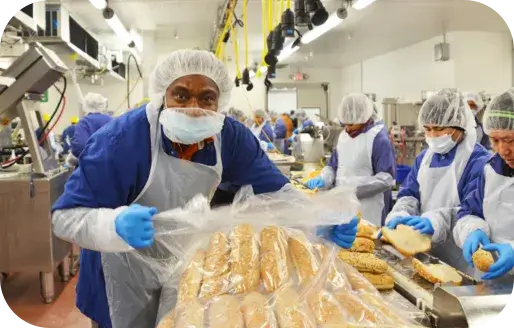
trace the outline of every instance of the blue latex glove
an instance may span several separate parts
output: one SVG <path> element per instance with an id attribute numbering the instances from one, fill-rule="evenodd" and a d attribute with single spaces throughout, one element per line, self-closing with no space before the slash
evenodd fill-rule
<path id="1" fill-rule="evenodd" d="M 267 147 L 268 151 L 276 149 L 275 148 L 275 147 L 273 143 L 269 142 L 268 141 Z"/>
<path id="2" fill-rule="evenodd" d="M 297 135 L 299 133 L 299 129 L 298 128 L 294 130 L 293 133 L 295 135 Z"/>
<path id="3" fill-rule="evenodd" d="M 293 143 L 295 140 L 295 136 L 291 136 L 293 137 L 288 138 L 288 142 L 291 143 Z"/>
<path id="4" fill-rule="evenodd" d="M 309 180 L 306 184 L 306 187 L 312 190 L 318 188 L 318 189 L 326 187 L 325 186 L 325 182 L 322 177 L 319 176 Z"/>
<path id="5" fill-rule="evenodd" d="M 130 206 L 118 215 L 115 221 L 115 226 L 117 234 L 132 247 L 137 248 L 145 248 L 149 247 L 153 244 L 155 231 L 151 219 L 157 212 L 157 208 L 152 208 L 141 206 L 136 204 Z"/>
<path id="6" fill-rule="evenodd" d="M 494 252 L 498 252 L 498 260 L 490 267 L 488 272 L 482 276 L 482 280 L 490 280 L 498 278 L 504 275 L 514 268 L 514 251 L 513 247 L 509 244 L 489 244 L 481 248 L 487 251 Z"/>
<path id="7" fill-rule="evenodd" d="M 385 224 L 386 227 L 390 229 L 396 229 L 397 226 L 401 224 L 411 226 L 416 230 L 423 234 L 432 235 L 434 234 L 434 230 L 432 225 L 429 219 L 417 216 L 406 216 L 404 217 L 396 217 L 392 219 L 392 220 Z M 379 240 L 382 236 L 381 230 L 377 237 Z"/>
<path id="8" fill-rule="evenodd" d="M 464 258 L 470 267 L 474 267 L 472 259 L 472 255 L 476 252 L 481 244 L 485 246 L 486 245 L 490 244 L 490 241 L 486 234 L 481 230 L 476 230 L 469 234 L 464 243 L 462 249 Z"/>
<path id="9" fill-rule="evenodd" d="M 326 239 L 333 242 L 339 246 L 346 249 L 350 249 L 355 241 L 357 232 L 358 218 L 354 217 L 349 223 L 330 227 L 318 231 L 318 234 L 321 234 Z"/>

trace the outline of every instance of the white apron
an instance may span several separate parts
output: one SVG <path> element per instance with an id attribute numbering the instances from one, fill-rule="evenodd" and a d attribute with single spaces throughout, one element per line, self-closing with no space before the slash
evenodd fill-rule
<path id="1" fill-rule="evenodd" d="M 440 208 L 451 208 L 459 206 L 460 202 L 458 191 L 458 184 L 471 155 L 474 144 L 471 147 L 471 138 L 466 138 L 457 147 L 455 157 L 450 166 L 437 168 L 430 168 L 430 164 L 433 158 L 434 152 L 428 149 L 421 163 L 417 178 L 420 187 L 421 209 L 421 214 Z M 449 238 L 443 243 L 434 247 L 431 251 L 432 255 L 437 257 L 444 262 L 466 273 L 471 273 L 468 265 L 463 257 L 462 250 L 455 244 L 452 233 Z M 456 216 L 452 217 L 451 228 L 452 232 L 457 220 Z"/>
<path id="2" fill-rule="evenodd" d="M 154 328 L 157 324 L 160 297 L 166 297 L 169 307 L 173 306 L 176 301 L 176 290 L 167 292 L 167 296 L 161 295 L 162 287 L 168 280 L 177 262 L 176 257 L 172 255 L 166 246 L 165 237 L 158 237 L 151 248 L 125 253 L 102 253 L 102 265 L 104 272 L 107 296 L 113 328 Z M 214 143 L 216 150 L 216 165 L 212 167 L 175 158 L 166 154 L 162 148 L 161 125 L 158 120 L 160 111 L 147 106 L 146 111 L 150 126 L 152 161 L 148 180 L 144 188 L 134 202 L 143 206 L 156 207 L 160 212 L 184 206 L 197 194 L 202 194 L 210 199 L 213 195 L 221 180 L 222 169 L 220 139 L 220 135 L 214 136 Z M 154 225 L 156 233 L 172 229 L 173 227 L 157 221 Z"/>
<path id="3" fill-rule="evenodd" d="M 338 154 L 338 163 L 335 186 L 350 182 L 348 181 L 359 183 L 359 177 L 370 177 L 375 175 L 373 171 L 372 162 L 372 151 L 374 139 L 383 128 L 380 124 L 374 126 L 368 131 L 353 138 L 344 130 L 341 132 L 336 149 Z M 363 218 L 377 226 L 381 226 L 382 217 L 382 213 L 384 206 L 384 195 L 381 193 L 370 198 L 360 200 L 362 205 L 362 210 Z"/>
<path id="4" fill-rule="evenodd" d="M 264 122 L 260 125 L 258 126 L 257 127 L 255 123 L 250 129 L 252 133 L 256 138 L 260 140 L 260 135 L 266 122 Z"/>
<path id="5" fill-rule="evenodd" d="M 486 222 L 489 224 L 491 231 L 491 242 L 496 243 L 507 243 L 512 245 L 514 242 L 514 177 L 507 177 L 496 173 L 489 163 L 484 169 L 485 175 L 484 197 L 483 204 L 483 211 Z"/>

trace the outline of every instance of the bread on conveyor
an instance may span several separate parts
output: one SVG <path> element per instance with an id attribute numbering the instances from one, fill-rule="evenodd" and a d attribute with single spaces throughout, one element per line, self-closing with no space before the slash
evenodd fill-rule
<path id="1" fill-rule="evenodd" d="M 204 278 L 199 295 L 200 298 L 207 298 L 225 293 L 228 289 L 229 285 L 229 275 L 230 273 L 229 266 L 230 248 L 227 236 L 223 233 L 217 232 L 212 235 L 209 241 L 209 245 L 206 253 L 204 269 Z"/>
<path id="2" fill-rule="evenodd" d="M 264 288 L 266 292 L 273 292 L 290 281 L 291 273 L 291 267 L 290 263 L 287 236 L 284 229 L 274 226 L 270 226 L 263 229 L 260 234 L 261 250 L 260 276 L 263 283 Z"/>
<path id="3" fill-rule="evenodd" d="M 363 272 L 362 274 L 377 290 L 381 291 L 392 290 L 394 287 L 394 279 L 388 274 L 375 274 Z"/>
<path id="4" fill-rule="evenodd" d="M 273 328 L 277 327 L 277 323 L 272 310 L 269 305 L 268 298 L 260 293 L 256 292 L 252 292 L 245 296 L 242 303 L 241 308 L 243 315 L 246 328 Z"/>
<path id="5" fill-rule="evenodd" d="M 183 273 L 180 280 L 178 294 L 178 302 L 182 302 L 187 300 L 191 300 L 197 298 L 200 288 L 202 280 L 204 267 L 205 256 L 205 252 L 202 250 L 197 250 L 194 254 L 189 264 L 186 269 Z"/>
<path id="6" fill-rule="evenodd" d="M 254 290 L 258 287 L 260 278 L 259 255 L 259 250 L 257 241 L 255 238 L 255 232 L 252 226 L 248 224 L 242 224 L 235 227 L 230 234 L 230 244 L 231 248 L 230 259 L 230 284 L 234 293 L 242 293 Z"/>
<path id="7" fill-rule="evenodd" d="M 178 304 L 175 310 L 175 324 L 172 328 L 190 328 L 188 327 L 203 328 L 204 326 L 204 306 L 197 300 L 192 300 L 182 303 Z"/>
<path id="8" fill-rule="evenodd" d="M 356 237 L 356 238 L 352 246 L 348 251 L 352 252 L 373 253 L 375 248 L 375 244 L 373 240 L 367 238 L 361 237 Z"/>
<path id="9" fill-rule="evenodd" d="M 480 248 L 472 255 L 472 260 L 475 267 L 482 272 L 488 272 L 490 267 L 495 263 L 492 253 L 484 250 Z"/>
<path id="10" fill-rule="evenodd" d="M 385 273 L 388 269 L 388 264 L 384 261 L 378 258 L 374 254 L 366 253 L 360 253 L 350 252 L 341 249 L 338 253 L 339 259 L 350 265 L 360 272 L 367 272 L 371 273 L 380 274 Z"/>
<path id="11" fill-rule="evenodd" d="M 280 327 L 295 328 L 315 328 L 317 327 L 315 319 L 313 314 L 309 307 L 300 297 L 300 296 L 294 288 L 288 287 L 277 292 L 275 303 L 275 313 Z"/>
<path id="12" fill-rule="evenodd" d="M 410 257 L 415 255 L 415 254 L 427 252 L 431 249 L 431 237 L 427 235 L 422 234 L 413 228 L 409 226 L 403 225 L 399 225 L 394 229 L 390 229 L 386 227 L 382 227 L 382 232 L 384 236 L 402 255 Z"/>
<path id="13" fill-rule="evenodd" d="M 208 328 L 244 328 L 245 326 L 244 322 L 243 315 L 240 308 L 239 301 L 235 296 L 229 295 L 223 295 L 214 299 L 212 303 L 209 308 L 209 313 L 208 317 L 209 323 Z M 197 326 L 190 326 L 193 327 Z"/>
<path id="14" fill-rule="evenodd" d="M 370 224 L 363 220 L 360 220 L 358 224 L 357 231 L 357 237 L 361 237 L 371 239 L 375 236 L 378 230 L 378 228 Z"/>
<path id="15" fill-rule="evenodd" d="M 414 270 L 422 277 L 428 281 L 434 284 L 441 283 L 452 283 L 456 285 L 461 285 L 462 281 L 462 277 L 457 270 L 445 264 L 425 264 L 413 257 L 412 263 Z"/>
<path id="16" fill-rule="evenodd" d="M 367 279 L 353 267 L 347 264 L 343 264 L 344 272 L 347 279 L 353 290 L 357 292 L 377 293 L 377 289 L 373 286 L 369 280 Z"/>

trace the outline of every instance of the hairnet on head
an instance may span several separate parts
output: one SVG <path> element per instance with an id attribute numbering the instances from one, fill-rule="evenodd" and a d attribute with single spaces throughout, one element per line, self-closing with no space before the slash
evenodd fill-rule
<path id="1" fill-rule="evenodd" d="M 261 109 L 258 109 L 254 111 L 254 115 L 258 117 L 265 118 L 267 115 L 265 111 Z"/>
<path id="2" fill-rule="evenodd" d="M 299 109 L 295 112 L 295 114 L 296 118 L 301 120 L 305 120 L 307 117 L 306 111 L 302 108 L 301 108 Z"/>
<path id="3" fill-rule="evenodd" d="M 443 89 L 431 96 L 424 102 L 420 110 L 419 117 L 419 122 L 420 126 L 434 125 L 440 127 L 458 127 L 468 131 L 469 125 L 468 118 L 468 112 L 471 113 L 469 106 L 457 89 Z"/>
<path id="4" fill-rule="evenodd" d="M 487 135 L 492 131 L 497 130 L 510 131 L 514 131 L 514 87 L 495 97 L 487 107 L 484 113 L 483 124 L 484 131 Z"/>
<path id="5" fill-rule="evenodd" d="M 99 94 L 95 93 L 88 93 L 84 96 L 82 107 L 83 105 L 83 111 L 87 113 L 104 113 L 107 111 L 108 105 L 108 99 Z"/>
<path id="6" fill-rule="evenodd" d="M 342 101 L 338 109 L 339 117 L 340 121 L 344 124 L 363 124 L 369 121 L 373 114 L 373 103 L 365 94 L 361 93 L 354 93 L 343 97 Z"/>
<path id="7" fill-rule="evenodd" d="M 163 104 L 163 100 L 167 89 L 173 82 L 182 77 L 190 75 L 202 75 L 209 78 L 218 86 L 219 93 L 218 109 L 221 110 L 226 108 L 229 104 L 232 87 L 232 80 L 230 79 L 228 71 L 223 63 L 213 54 L 209 52 L 201 50 L 179 50 L 171 53 L 166 59 L 159 63 L 151 74 L 149 80 L 149 95 L 152 104 L 158 108 Z"/>
<path id="8" fill-rule="evenodd" d="M 245 116 L 244 112 L 240 110 L 235 110 L 233 114 L 233 118 L 239 121 L 241 121 Z"/>
<path id="9" fill-rule="evenodd" d="M 481 95 L 475 92 L 464 92 L 463 95 L 464 99 L 466 102 L 473 101 L 477 107 L 478 112 L 479 111 L 483 109 L 484 109 L 485 105 L 481 96 Z"/>

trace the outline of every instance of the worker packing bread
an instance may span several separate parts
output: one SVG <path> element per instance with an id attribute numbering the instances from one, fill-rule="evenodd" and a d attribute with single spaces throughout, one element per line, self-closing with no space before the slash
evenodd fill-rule
<path id="1" fill-rule="evenodd" d="M 493 99 L 484 113 L 484 131 L 489 137 L 495 153 L 488 161 L 474 185 L 474 189 L 464 200 L 458 213 L 458 221 L 452 233 L 458 246 L 462 247 L 464 257 L 470 266 L 474 265 L 472 257 L 482 244 L 485 252 L 495 252 L 499 255 L 496 263 L 486 266 L 487 272 L 480 278 L 487 280 L 501 277 L 514 268 L 514 231 L 513 227 L 514 221 L 514 87 Z M 479 275 L 478 271 L 475 277 Z"/>
<path id="2" fill-rule="evenodd" d="M 431 235 L 433 245 L 431 254 L 461 271 L 469 271 L 469 267 L 463 257 L 462 253 L 453 240 L 451 230 L 455 223 L 458 206 L 472 190 L 472 181 L 478 177 L 489 155 L 485 148 L 476 143 L 475 121 L 468 105 L 458 90 L 452 89 L 444 89 L 429 97 L 420 109 L 419 118 L 419 126 L 424 128 L 428 149 L 419 154 L 416 159 L 411 171 L 401 187 L 398 196 L 398 200 L 386 220 L 386 226 L 394 230 L 398 224 L 410 225 L 423 234 Z"/>
<path id="3" fill-rule="evenodd" d="M 310 189 L 326 189 L 347 183 L 355 183 L 357 187 L 357 195 L 366 193 L 368 197 L 359 197 L 362 203 L 362 210 L 363 218 L 377 226 L 381 226 L 392 201 L 391 189 L 393 185 L 396 173 L 396 164 L 393 146 L 384 125 L 373 120 L 374 111 L 372 102 L 364 93 L 356 93 L 344 97 L 339 108 L 339 119 L 346 128 L 340 134 L 337 145 L 328 164 L 322 171 L 321 175 L 308 181 L 306 186 Z"/>

